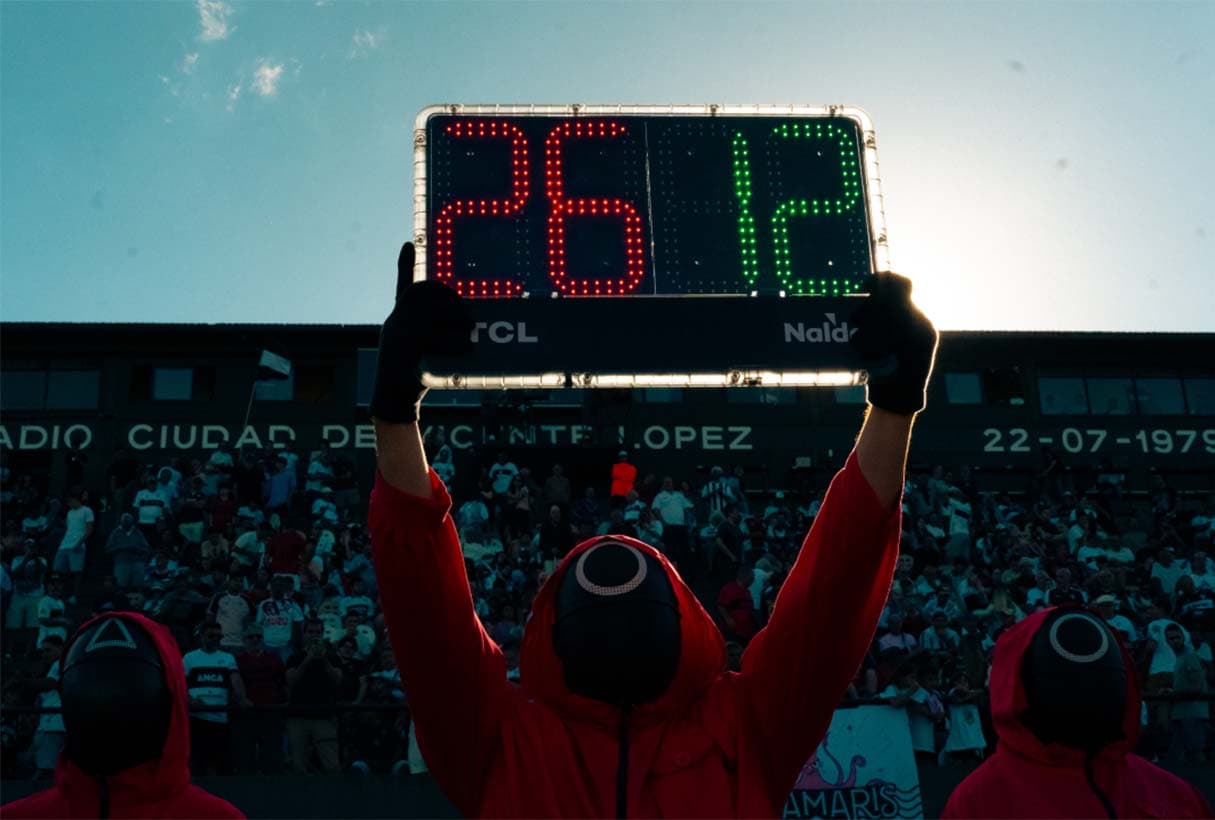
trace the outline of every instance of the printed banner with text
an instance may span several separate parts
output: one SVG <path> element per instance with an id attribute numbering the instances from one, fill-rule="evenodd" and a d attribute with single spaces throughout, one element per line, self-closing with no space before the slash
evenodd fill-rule
<path id="1" fill-rule="evenodd" d="M 885 706 L 864 706 L 836 711 L 829 728 L 816 753 L 803 768 L 785 806 L 783 818 L 923 818 L 921 794 L 906 710 Z"/>

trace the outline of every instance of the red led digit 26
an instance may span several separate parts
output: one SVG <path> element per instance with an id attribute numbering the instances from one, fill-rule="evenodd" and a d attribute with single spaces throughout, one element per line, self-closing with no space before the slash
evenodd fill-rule
<path id="1" fill-rule="evenodd" d="M 641 217 L 632 202 L 616 197 L 592 198 L 566 198 L 564 188 L 562 142 L 577 139 L 608 139 L 625 134 L 624 125 L 610 120 L 579 120 L 557 124 L 546 137 L 544 162 L 545 190 L 550 207 L 547 223 L 547 272 L 556 290 L 563 295 L 623 295 L 635 291 L 641 284 L 646 269 Z M 507 297 L 520 295 L 524 287 L 518 281 L 502 278 L 467 280 L 454 280 L 454 238 L 456 217 L 514 217 L 523 210 L 529 195 L 528 172 L 528 139 L 517 126 L 505 120 L 458 120 L 446 125 L 444 132 L 452 138 L 507 139 L 511 141 L 511 195 L 509 199 L 457 199 L 444 204 L 435 219 L 433 249 L 435 278 L 449 284 L 462 296 L 483 297 Z M 565 245 L 565 228 L 567 220 L 585 217 L 612 217 L 622 222 L 622 238 L 625 254 L 625 271 L 618 277 L 584 277 L 569 269 Z"/>

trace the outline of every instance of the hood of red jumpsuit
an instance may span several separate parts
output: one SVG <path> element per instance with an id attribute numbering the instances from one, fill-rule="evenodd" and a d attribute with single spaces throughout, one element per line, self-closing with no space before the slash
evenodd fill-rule
<path id="1" fill-rule="evenodd" d="M 167 628 L 139 614 L 120 612 L 101 615 L 87 621 L 79 628 L 65 647 L 61 657 L 66 658 L 73 643 L 92 624 L 104 618 L 120 617 L 141 627 L 151 636 L 159 655 L 172 701 L 169 730 L 160 757 L 123 771 L 106 779 L 113 809 L 120 812 L 124 796 L 144 802 L 169 796 L 190 785 L 188 692 L 181 655 L 176 641 Z M 82 771 L 62 753 L 56 771 L 56 785 L 63 790 L 83 789 L 95 794 L 99 788 L 98 778 Z"/>
<path id="2" fill-rule="evenodd" d="M 992 717 L 1000 742 L 1026 757 L 1051 765 L 1081 765 L 1086 757 L 1083 751 L 1053 743 L 1044 745 L 1020 720 L 1028 704 L 1022 678 L 1023 659 L 1035 634 L 1054 608 L 1039 611 L 1027 617 L 1003 633 L 996 644 L 991 674 L 990 689 Z M 1111 629 L 1122 655 L 1127 681 L 1127 696 L 1122 720 L 1123 737 L 1106 745 L 1099 754 L 1104 758 L 1114 758 L 1126 756 L 1137 742 L 1140 730 L 1141 699 L 1132 658 L 1115 630 Z"/>
<path id="3" fill-rule="evenodd" d="M 627 536 L 609 535 L 588 539 L 571 550 L 538 592 L 523 637 L 520 659 L 520 683 L 527 694 L 550 706 L 566 719 L 590 723 L 609 728 L 619 725 L 620 711 L 618 707 L 572 693 L 566 686 L 561 662 L 553 646 L 552 631 L 555 618 L 555 594 L 564 575 L 578 556 L 599 543 L 614 542 L 626 544 L 656 558 L 670 580 L 678 603 L 681 628 L 681 651 L 676 675 L 666 692 L 658 700 L 634 708 L 630 714 L 630 724 L 640 726 L 662 722 L 687 710 L 726 669 L 725 643 L 717 626 L 665 556 L 644 542 Z"/>

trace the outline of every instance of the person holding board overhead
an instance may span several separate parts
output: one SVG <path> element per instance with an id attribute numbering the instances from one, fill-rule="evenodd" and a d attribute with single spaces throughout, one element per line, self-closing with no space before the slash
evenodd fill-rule
<path id="1" fill-rule="evenodd" d="M 506 659 L 477 618 L 446 488 L 427 463 L 417 420 L 425 389 L 418 377 L 423 357 L 468 352 L 473 324 L 457 293 L 437 281 L 412 282 L 414 247 L 406 243 L 398 259 L 397 304 L 383 325 L 371 412 L 375 425 L 378 468 L 368 514 L 386 623 L 424 760 L 448 798 L 466 816 L 778 816 L 800 769 L 814 751 L 872 639 L 893 575 L 899 544 L 901 491 L 914 416 L 922 410 L 937 343 L 935 327 L 912 303 L 910 280 L 888 272 L 873 276 L 867 300 L 848 320 L 856 329 L 851 342 L 864 362 L 872 364 L 867 411 L 854 449 L 832 483 L 769 620 L 747 647 L 739 672 L 728 672 L 723 636 L 672 565 L 658 551 L 636 539 L 615 535 L 590 538 L 571 550 L 540 589 L 523 635 L 518 683 L 508 681 Z"/>

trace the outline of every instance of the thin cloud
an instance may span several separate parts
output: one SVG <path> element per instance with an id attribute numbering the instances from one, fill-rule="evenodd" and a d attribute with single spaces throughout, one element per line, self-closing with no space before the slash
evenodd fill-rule
<path id="1" fill-rule="evenodd" d="M 194 52 L 185 54 L 179 67 L 180 72 L 184 74 L 192 74 L 197 64 L 199 57 L 199 52 Z"/>
<path id="2" fill-rule="evenodd" d="M 356 30 L 352 38 L 352 47 L 349 57 L 353 59 L 362 57 L 375 50 L 383 44 L 386 35 L 384 29 L 381 28 L 374 32 L 367 30 Z"/>
<path id="3" fill-rule="evenodd" d="M 255 69 L 252 87 L 255 92 L 264 97 L 276 95 L 278 85 L 284 72 L 283 63 L 273 65 L 263 59 Z"/>
<path id="4" fill-rule="evenodd" d="M 228 103 L 226 107 L 229 112 L 233 111 L 237 102 L 241 95 L 243 88 L 243 78 L 228 88 L 227 93 Z"/>
<path id="5" fill-rule="evenodd" d="M 199 14 L 201 29 L 199 39 L 203 41 L 214 41 L 227 39 L 236 28 L 228 24 L 228 17 L 232 11 L 231 7 L 221 0 L 196 0 L 196 6 Z"/>

